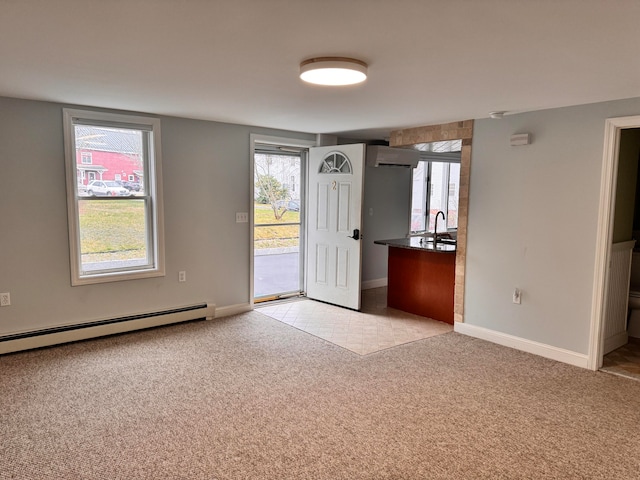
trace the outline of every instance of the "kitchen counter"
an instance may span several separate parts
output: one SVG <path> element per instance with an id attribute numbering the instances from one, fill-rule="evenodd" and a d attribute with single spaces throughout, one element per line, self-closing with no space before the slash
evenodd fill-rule
<path id="1" fill-rule="evenodd" d="M 423 237 L 412 237 L 407 238 L 373 241 L 377 244 L 389 246 L 388 268 L 387 306 L 448 323 L 453 325 L 454 319 L 454 295 L 456 247 L 455 243 L 435 242 L 429 241 Z"/>
<path id="2" fill-rule="evenodd" d="M 449 240 L 439 241 L 434 244 L 431 238 L 427 238 L 420 236 L 418 237 L 414 237 L 385 240 L 378 240 L 374 241 L 375 244 L 386 245 L 393 247 L 443 253 L 456 253 L 456 246 L 455 241 Z"/>

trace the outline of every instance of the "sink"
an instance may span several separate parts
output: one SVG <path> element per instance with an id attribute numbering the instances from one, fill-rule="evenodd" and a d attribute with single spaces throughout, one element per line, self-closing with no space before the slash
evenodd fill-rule
<path id="1" fill-rule="evenodd" d="M 455 251 L 456 247 L 455 243 L 443 242 L 439 241 L 435 243 L 431 241 L 428 241 L 421 244 L 421 247 L 428 250 L 441 251 Z"/>
<path id="2" fill-rule="evenodd" d="M 433 251 L 443 251 L 447 252 L 456 250 L 456 241 L 453 239 L 440 239 L 436 242 L 433 241 L 433 237 L 413 236 L 415 237 L 411 237 L 411 241 L 410 243 L 413 247 L 417 247 Z"/>
<path id="3" fill-rule="evenodd" d="M 437 240 L 437 243 L 442 243 L 455 245 L 457 244 L 457 240 L 448 238 L 441 238 Z"/>
<path id="4" fill-rule="evenodd" d="M 446 238 L 439 238 L 437 241 L 438 244 L 442 243 L 447 244 L 454 245 L 458 244 L 456 239 Z M 433 243 L 433 237 L 431 236 L 416 235 L 411 238 L 423 238 L 424 242 Z"/>

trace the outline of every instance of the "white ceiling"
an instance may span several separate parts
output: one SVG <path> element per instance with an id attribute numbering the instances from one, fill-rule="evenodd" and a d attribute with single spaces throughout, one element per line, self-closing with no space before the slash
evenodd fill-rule
<path id="1" fill-rule="evenodd" d="M 517 112 L 640 96 L 640 0 L 89 0 L 0 0 L 0 95 L 261 126 L 316 133 L 339 133 L 356 138 L 385 138 L 391 129 L 484 117 L 494 110 Z M 307 85 L 298 78 L 300 61 L 316 56 L 349 56 L 368 62 L 370 78 L 362 85 L 347 87 L 322 87 Z"/>

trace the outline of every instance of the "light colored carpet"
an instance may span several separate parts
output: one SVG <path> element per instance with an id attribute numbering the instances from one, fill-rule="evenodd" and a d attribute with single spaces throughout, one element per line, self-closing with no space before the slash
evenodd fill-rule
<path id="1" fill-rule="evenodd" d="M 364 356 L 358 355 L 256 312 L 208 322 L 196 322 L 0 357 L 0 479 L 31 479 L 634 479 L 640 475 L 640 383 L 611 375 L 583 370 L 450 332 Z"/>

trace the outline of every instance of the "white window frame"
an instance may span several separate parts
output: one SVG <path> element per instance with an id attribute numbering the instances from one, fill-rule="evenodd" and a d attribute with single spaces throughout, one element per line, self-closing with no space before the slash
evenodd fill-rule
<path id="1" fill-rule="evenodd" d="M 422 203 L 425 215 L 425 230 L 411 230 L 411 214 L 410 217 L 410 234 L 414 235 L 416 234 L 433 233 L 434 229 L 430 221 L 431 197 L 434 193 L 432 190 L 432 167 L 434 162 L 443 163 L 444 169 L 442 181 L 443 187 L 440 193 L 440 204 L 447 206 L 442 210 L 445 215 L 444 226 L 448 225 L 449 217 L 449 210 L 448 206 L 451 193 L 450 172 L 451 164 L 460 162 L 437 160 L 422 160 L 424 163 L 424 178 L 421 179 L 424 185 L 422 196 Z M 452 228 L 446 227 L 444 230 L 451 232 L 457 231 L 457 226 Z M 412 206 L 413 204 L 413 182 L 412 184 Z M 439 219 L 438 224 L 441 224 Z"/>
<path id="2" fill-rule="evenodd" d="M 163 201 L 162 194 L 160 123 L 159 118 L 72 109 L 63 109 L 63 116 L 68 216 L 71 280 L 73 286 L 164 276 L 165 271 Z M 77 183 L 77 158 L 75 146 L 75 124 L 83 124 L 148 131 L 147 160 L 145 164 L 145 195 L 134 197 L 145 200 L 147 229 L 150 233 L 147 248 L 150 253 L 149 263 L 143 266 L 83 272 L 82 267 L 80 244 L 80 233 L 78 200 L 84 198 L 79 195 Z"/>

